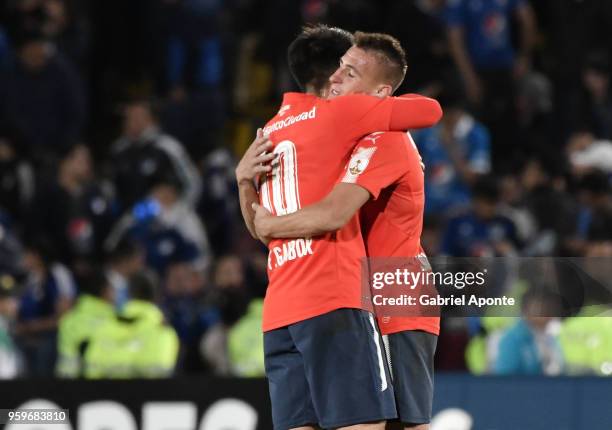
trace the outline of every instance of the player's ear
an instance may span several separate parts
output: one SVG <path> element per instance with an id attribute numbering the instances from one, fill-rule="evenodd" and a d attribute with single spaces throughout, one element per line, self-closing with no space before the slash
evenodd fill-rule
<path id="1" fill-rule="evenodd" d="M 388 85 L 380 85 L 377 90 L 377 97 L 387 97 L 392 95 L 393 91 L 393 90 L 392 86 Z"/>

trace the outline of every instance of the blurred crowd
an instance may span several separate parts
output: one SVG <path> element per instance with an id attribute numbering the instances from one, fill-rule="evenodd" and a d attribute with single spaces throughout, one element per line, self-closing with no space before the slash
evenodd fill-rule
<path id="1" fill-rule="evenodd" d="M 262 299 L 266 284 L 267 251 L 247 235 L 239 213 L 233 167 L 261 125 L 274 114 L 283 92 L 297 90 L 286 65 L 286 48 L 304 23 L 323 22 L 350 30 L 387 32 L 398 38 L 407 52 L 409 70 L 399 93 L 418 92 L 439 99 L 446 115 L 437 127 L 412 133 L 425 164 L 426 206 L 423 245 L 429 254 L 463 257 L 612 256 L 612 87 L 612 3 L 604 0 L 135 0 L 5 0 L 0 6 L 0 379 L 19 376 L 108 377 L 151 377 L 200 372 L 246 376 L 263 374 L 260 325 Z M 525 319 L 498 324 L 466 318 L 444 319 L 436 364 L 440 370 L 471 370 L 477 373 L 559 373 L 571 368 L 577 373 L 612 374 L 612 327 L 598 319 L 569 315 L 562 322 L 530 318 L 528 308 L 544 298 L 526 295 L 523 305 Z M 498 361 L 523 347 L 532 361 L 518 364 Z M 587 334 L 598 350 L 575 347 Z"/>

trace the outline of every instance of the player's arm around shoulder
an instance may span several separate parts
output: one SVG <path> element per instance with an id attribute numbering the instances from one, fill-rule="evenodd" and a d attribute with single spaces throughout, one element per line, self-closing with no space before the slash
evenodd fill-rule
<path id="1" fill-rule="evenodd" d="M 352 138 L 359 138 L 376 131 L 402 131 L 434 126 L 441 118 L 443 113 L 439 102 L 434 99 L 416 94 L 405 94 L 398 97 L 390 97 L 380 98 L 362 94 L 354 94 L 337 97 L 329 101 L 329 107 L 342 135 L 350 136 Z"/>

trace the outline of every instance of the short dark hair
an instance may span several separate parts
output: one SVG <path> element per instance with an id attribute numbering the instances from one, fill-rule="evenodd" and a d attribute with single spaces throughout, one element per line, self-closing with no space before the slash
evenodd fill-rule
<path id="1" fill-rule="evenodd" d="M 329 78 L 339 66 L 339 61 L 342 56 L 353 45 L 353 36 L 348 32 L 336 27 L 329 27 L 325 25 L 317 25 L 313 26 L 305 26 L 302 31 L 288 47 L 288 58 L 289 68 L 293 77 L 303 92 L 307 85 L 313 85 L 316 91 L 321 91 L 329 83 Z"/>
<path id="2" fill-rule="evenodd" d="M 131 107 L 141 107 L 148 111 L 154 121 L 159 122 L 161 117 L 162 111 L 162 103 L 158 98 L 150 96 L 135 96 L 127 98 L 124 103 L 122 107 L 124 109 Z"/>
<path id="3" fill-rule="evenodd" d="M 144 251 L 141 245 L 135 241 L 128 238 L 122 238 L 116 246 L 112 250 L 108 252 L 107 257 L 107 262 L 112 264 L 116 264 L 144 253 Z"/>
<path id="4" fill-rule="evenodd" d="M 79 289 L 80 293 L 100 297 L 104 296 L 107 289 L 112 287 L 105 272 L 99 268 L 95 268 L 79 278 Z"/>
<path id="5" fill-rule="evenodd" d="M 372 51 L 376 53 L 382 61 L 385 70 L 385 74 L 384 78 L 392 85 L 394 91 L 400 86 L 404 79 L 407 68 L 407 64 L 405 52 L 398 40 L 388 34 L 356 32 L 354 36 L 355 41 L 353 45 L 366 51 Z"/>
<path id="6" fill-rule="evenodd" d="M 499 184 L 496 178 L 489 175 L 478 177 L 478 179 L 474 182 L 472 188 L 473 199 L 483 200 L 489 203 L 496 203 L 500 197 L 500 193 Z"/>
<path id="7" fill-rule="evenodd" d="M 129 280 L 129 294 L 131 299 L 155 302 L 157 294 L 158 285 L 158 281 L 155 275 L 149 272 L 140 272 L 131 276 Z"/>

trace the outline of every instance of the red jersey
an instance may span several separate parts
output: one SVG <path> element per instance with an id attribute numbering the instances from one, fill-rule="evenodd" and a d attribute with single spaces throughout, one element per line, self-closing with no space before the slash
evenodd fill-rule
<path id="1" fill-rule="evenodd" d="M 284 96 L 282 105 L 277 115 L 268 122 L 263 133 L 270 135 L 274 153 L 279 154 L 272 171 L 266 177 L 259 190 L 261 204 L 275 215 L 289 214 L 318 201 L 331 191 L 358 140 L 369 133 L 379 130 L 403 130 L 415 127 L 429 127 L 440 119 L 441 110 L 437 101 L 423 97 L 393 98 L 381 99 L 363 95 L 352 95 L 326 100 L 302 93 L 289 93 Z M 268 270 L 269 283 L 264 303 L 263 331 L 275 329 L 341 308 L 361 308 L 360 275 L 360 259 L 365 253 L 358 217 L 354 217 L 345 227 L 336 232 L 313 238 L 287 239 L 272 240 L 269 245 Z"/>
<path id="2" fill-rule="evenodd" d="M 372 134 L 362 139 L 355 148 L 341 182 L 359 184 L 371 193 L 372 199 L 361 208 L 362 229 L 368 257 L 410 257 L 425 256 L 420 241 L 423 223 L 424 207 L 424 175 L 422 161 L 415 144 L 408 133 L 394 132 Z M 379 318 L 379 326 L 383 334 L 389 334 L 407 330 L 421 330 L 438 335 L 440 323 L 439 317 L 421 316 L 423 317 L 391 317 Z"/>

